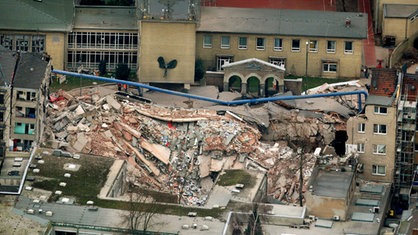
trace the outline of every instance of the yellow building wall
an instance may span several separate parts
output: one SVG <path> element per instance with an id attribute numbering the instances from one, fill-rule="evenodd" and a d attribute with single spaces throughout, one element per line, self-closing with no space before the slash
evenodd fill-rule
<path id="1" fill-rule="evenodd" d="M 375 0 L 375 16 L 374 14 L 375 19 L 374 19 L 377 24 L 377 26 L 378 30 L 382 30 L 383 14 L 383 5 L 386 4 L 418 4 L 417 1 L 413 0 Z"/>
<path id="2" fill-rule="evenodd" d="M 366 108 L 365 115 L 352 117 L 347 121 L 347 129 L 348 139 L 347 144 L 365 143 L 365 149 L 364 153 L 359 153 L 359 163 L 364 164 L 364 172 L 358 176 L 367 180 L 387 182 L 392 182 L 394 175 L 395 159 L 396 151 L 395 153 L 396 129 L 396 107 L 387 107 L 389 112 L 385 115 L 381 114 L 374 114 L 374 105 L 368 105 Z M 372 174 L 372 165 L 382 165 L 386 166 L 386 172 L 385 176 Z M 373 144 L 386 144 L 386 154 L 384 155 L 373 154 Z M 385 124 L 387 129 L 387 134 L 373 134 L 373 124 Z M 358 133 L 358 123 L 365 123 L 365 133 Z"/>
<path id="3" fill-rule="evenodd" d="M 45 50 L 47 54 L 51 56 L 51 60 L 53 68 L 61 70 L 64 69 L 65 58 L 66 38 L 66 34 L 64 33 L 46 33 L 46 37 Z"/>
<path id="4" fill-rule="evenodd" d="M 315 77 L 340 77 L 357 78 L 360 76 L 360 72 L 362 61 L 362 40 L 344 39 L 308 38 L 298 37 L 289 37 L 265 35 L 249 35 L 205 33 L 197 33 L 196 44 L 196 56 L 203 60 L 206 70 L 214 71 L 216 67 L 216 55 L 230 55 L 234 57 L 234 62 L 251 58 L 256 58 L 268 62 L 270 57 L 275 57 L 286 58 L 286 74 L 292 74 L 300 76 L 305 76 L 306 66 L 306 42 L 309 40 L 317 40 L 318 44 L 318 52 L 308 52 L 308 76 Z M 337 73 L 322 73 L 322 60 L 338 61 L 338 69 Z M 221 49 L 221 36 L 230 36 L 230 49 Z M 283 51 L 274 51 L 274 38 L 283 38 Z M 344 41 L 353 41 L 353 54 L 344 54 Z M 204 35 L 212 35 L 212 48 L 203 48 L 203 39 Z M 327 53 L 326 50 L 328 40 L 336 41 L 336 53 Z M 256 40 L 259 36 L 265 38 L 265 50 L 256 50 Z M 300 50 L 297 52 L 292 52 L 291 45 L 293 39 L 300 39 Z M 247 49 L 239 49 L 238 46 L 239 37 L 247 37 Z"/>
<path id="5" fill-rule="evenodd" d="M 145 83 L 153 82 L 160 83 L 179 83 L 190 84 L 194 82 L 195 52 L 195 40 L 196 36 L 195 29 L 195 24 L 191 22 L 163 22 L 141 21 L 140 24 L 140 41 L 139 58 L 138 81 Z M 163 57 L 166 63 L 175 59 L 177 60 L 177 64 L 176 68 L 168 70 L 167 77 L 164 77 L 164 70 L 160 68 L 157 60 L 159 56 Z"/>

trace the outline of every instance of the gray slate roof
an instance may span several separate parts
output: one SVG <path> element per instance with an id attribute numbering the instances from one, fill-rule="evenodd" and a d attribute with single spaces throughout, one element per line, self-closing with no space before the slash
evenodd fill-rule
<path id="1" fill-rule="evenodd" d="M 262 9 L 218 7 L 202 7 L 200 24 L 197 30 L 199 32 L 234 33 L 260 34 L 273 35 L 300 36 L 338 38 L 345 38 L 362 39 L 367 38 L 367 14 L 363 13 L 343 12 L 333 12 L 300 10 L 268 9 Z M 345 24 L 346 18 L 351 19 L 351 26 L 346 28 Z"/>
<path id="2" fill-rule="evenodd" d="M 14 88 L 33 89 L 39 89 L 43 79 L 45 78 L 45 74 L 48 63 L 44 60 L 42 60 L 42 55 L 37 53 L 21 53 L 19 63 L 16 72 L 14 82 Z"/>
<path id="3" fill-rule="evenodd" d="M 418 11 L 418 4 L 385 4 L 384 7 L 384 17 L 389 18 L 408 18 L 413 14 Z"/>
<path id="4" fill-rule="evenodd" d="M 46 31 L 70 31 L 71 29 L 73 14 L 73 0 L 44 0 L 40 1 L 28 0 L 2 0 L 0 3 L 0 29 L 26 30 L 31 31 L 35 31 L 39 30 Z"/>
<path id="5" fill-rule="evenodd" d="M 75 11 L 74 28 L 77 29 L 109 29 L 132 30 L 138 30 L 137 21 L 134 7 L 103 7 L 95 6 L 93 7 L 76 7 Z"/>
<path id="6" fill-rule="evenodd" d="M 0 87 L 4 87 L 9 85 L 10 84 L 17 58 L 16 53 L 6 49 L 0 45 Z"/>

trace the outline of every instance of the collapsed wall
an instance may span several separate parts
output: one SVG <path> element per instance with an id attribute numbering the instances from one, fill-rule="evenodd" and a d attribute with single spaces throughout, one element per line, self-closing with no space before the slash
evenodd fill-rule
<path id="1" fill-rule="evenodd" d="M 221 172 L 225 167 L 234 168 L 240 166 L 248 167 L 245 161 L 251 159 L 268 169 L 268 192 L 271 197 L 285 202 L 294 203 L 298 197 L 297 189 L 299 185 L 299 158 L 285 142 L 276 142 L 280 139 L 291 141 L 300 138 L 306 138 L 315 147 L 321 142 L 328 143 L 332 140 L 334 131 L 332 123 L 340 122 L 328 115 L 321 115 L 322 118 L 304 116 L 295 111 L 289 111 L 273 103 L 265 104 L 269 107 L 262 108 L 270 119 L 267 123 L 269 134 L 273 136 L 273 145 L 260 142 L 262 135 L 254 122 L 243 121 L 254 115 L 247 112 L 236 111 L 244 120 L 234 115 L 219 115 L 215 110 L 203 109 L 187 109 L 132 102 L 123 99 L 117 100 L 113 94 L 102 97 L 93 91 L 80 97 L 74 97 L 63 91 L 58 92 L 57 97 L 63 97 L 50 104 L 47 113 L 47 128 L 44 141 L 45 147 L 62 148 L 69 151 L 85 153 L 126 160 L 135 169 L 126 177 L 133 184 L 151 190 L 178 195 L 180 203 L 191 205 L 203 205 L 211 188 L 200 183 L 211 176 L 211 172 Z M 302 167 L 304 182 L 309 178 L 316 160 L 313 154 L 307 153 Z"/>

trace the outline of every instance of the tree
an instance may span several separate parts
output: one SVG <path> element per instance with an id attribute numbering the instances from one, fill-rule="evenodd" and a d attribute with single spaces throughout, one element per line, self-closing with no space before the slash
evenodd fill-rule
<path id="1" fill-rule="evenodd" d="M 116 70 L 115 75 L 116 79 L 123 80 L 129 80 L 130 69 L 129 68 L 127 64 L 118 64 L 116 68 Z"/>
<path id="2" fill-rule="evenodd" d="M 246 235 L 262 235 L 263 233 L 261 225 L 260 218 L 258 212 L 258 204 L 254 202 L 251 215 L 249 217 L 248 224 L 246 229 L 244 233 Z"/>
<path id="3" fill-rule="evenodd" d="M 99 64 L 99 72 L 100 76 L 102 76 L 106 74 L 107 66 L 106 67 L 106 62 L 105 60 L 101 60 Z"/>
<path id="4" fill-rule="evenodd" d="M 203 62 L 203 60 L 199 58 L 195 61 L 195 72 L 194 81 L 199 81 L 203 78 L 205 74 L 205 70 Z"/>
<path id="5" fill-rule="evenodd" d="M 128 214 L 124 215 L 124 219 L 128 224 L 131 234 L 136 234 L 136 231 L 141 230 L 145 232 L 154 225 L 153 218 L 157 213 L 159 207 L 156 203 L 155 199 L 151 197 L 146 196 L 143 192 L 130 192 L 129 195 L 128 209 Z"/>

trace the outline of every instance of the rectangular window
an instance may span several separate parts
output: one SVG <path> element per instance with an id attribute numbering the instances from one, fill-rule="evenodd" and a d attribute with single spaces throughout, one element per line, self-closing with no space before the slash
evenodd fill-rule
<path id="1" fill-rule="evenodd" d="M 345 42 L 344 53 L 347 54 L 353 54 L 353 42 L 351 41 L 347 41 Z"/>
<path id="2" fill-rule="evenodd" d="M 374 124 L 373 128 L 374 134 L 386 134 L 387 132 L 386 125 L 378 124 Z"/>
<path id="3" fill-rule="evenodd" d="M 269 59 L 269 63 L 280 66 L 285 67 L 285 60 L 287 59 L 283 58 L 278 58 L 270 57 Z"/>
<path id="4" fill-rule="evenodd" d="M 373 154 L 386 155 L 386 145 L 380 144 L 376 145 L 373 145 Z"/>
<path id="5" fill-rule="evenodd" d="M 387 114 L 387 107 L 385 107 L 375 106 L 374 109 L 374 113 L 377 114 Z"/>
<path id="6" fill-rule="evenodd" d="M 361 133 L 365 133 L 365 125 L 366 127 L 365 123 L 359 123 L 358 126 L 358 132 Z"/>
<path id="7" fill-rule="evenodd" d="M 203 38 L 203 48 L 212 48 L 212 36 L 210 35 L 204 35 Z"/>
<path id="8" fill-rule="evenodd" d="M 223 71 L 223 68 L 222 67 L 224 64 L 233 62 L 233 57 L 229 56 L 217 56 L 217 71 Z"/>
<path id="9" fill-rule="evenodd" d="M 228 36 L 221 36 L 221 48 L 224 49 L 229 49 L 230 47 L 230 37 Z"/>
<path id="10" fill-rule="evenodd" d="M 300 40 L 298 39 L 294 39 L 292 40 L 292 44 L 291 51 L 294 52 L 299 52 L 300 50 Z"/>
<path id="11" fill-rule="evenodd" d="M 327 53 L 335 53 L 336 51 L 336 41 L 327 41 Z"/>
<path id="12" fill-rule="evenodd" d="M 327 62 L 323 63 L 323 72 L 325 72 L 336 73 L 337 71 L 337 63 L 333 63 L 331 63 Z"/>
<path id="13" fill-rule="evenodd" d="M 265 48 L 265 38 L 257 38 L 256 41 L 256 49 L 259 50 L 264 50 Z"/>
<path id="14" fill-rule="evenodd" d="M 318 44 L 317 40 L 310 40 L 309 43 L 309 52 L 317 52 L 318 50 Z"/>
<path id="15" fill-rule="evenodd" d="M 274 51 L 282 51 L 283 49 L 283 40 L 280 38 L 275 38 L 274 41 Z"/>
<path id="16" fill-rule="evenodd" d="M 241 49 L 247 49 L 247 37 L 239 37 L 239 43 L 238 48 Z"/>
<path id="17" fill-rule="evenodd" d="M 357 149 L 358 153 L 364 153 L 365 151 L 365 144 L 363 143 L 358 143 L 357 145 Z"/>
<path id="18" fill-rule="evenodd" d="M 386 167 L 381 165 L 372 165 L 372 174 L 375 175 L 380 175 L 384 176 L 386 173 Z"/>

